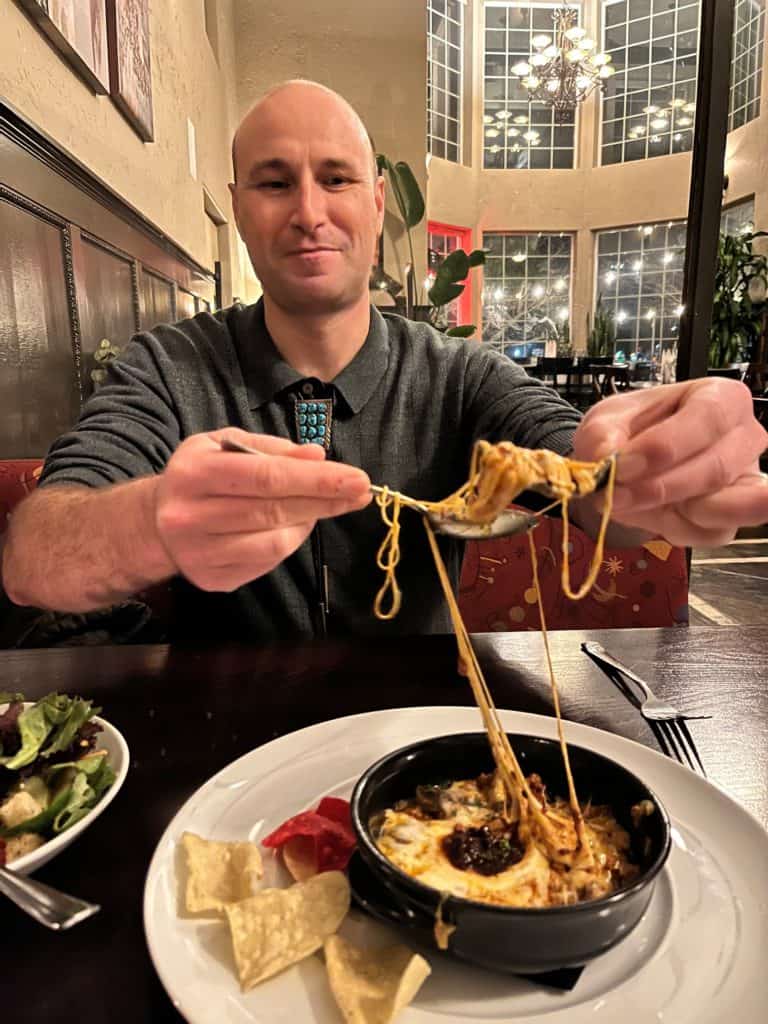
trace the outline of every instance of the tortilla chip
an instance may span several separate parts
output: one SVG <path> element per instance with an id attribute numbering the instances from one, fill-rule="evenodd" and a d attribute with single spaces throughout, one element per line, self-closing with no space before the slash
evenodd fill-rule
<path id="1" fill-rule="evenodd" d="M 316 853 L 316 843 L 312 838 L 303 836 L 295 836 L 285 842 L 281 849 L 282 856 L 287 869 L 295 881 L 304 882 L 318 873 L 318 863 Z"/>
<path id="2" fill-rule="evenodd" d="M 230 928 L 236 964 L 243 992 L 315 952 L 338 928 L 349 910 L 350 890 L 346 876 L 340 872 L 326 872 L 286 889 L 265 889 L 253 897 L 226 906 L 225 910 Z"/>
<path id="3" fill-rule="evenodd" d="M 188 913 L 213 912 L 222 911 L 227 904 L 253 896 L 256 890 L 255 882 L 262 877 L 263 872 L 261 855 L 257 844 L 246 842 L 228 842 L 205 839 L 193 833 L 185 832 L 181 840 L 186 856 L 188 874 L 185 895 L 185 906 Z"/>
<path id="4" fill-rule="evenodd" d="M 347 1024 L 389 1024 L 412 1000 L 431 971 L 427 960 L 403 946 L 394 946 L 376 950 L 362 950 L 347 942 L 337 934 L 327 940 L 324 946 L 329 983 L 338 1006 Z"/>

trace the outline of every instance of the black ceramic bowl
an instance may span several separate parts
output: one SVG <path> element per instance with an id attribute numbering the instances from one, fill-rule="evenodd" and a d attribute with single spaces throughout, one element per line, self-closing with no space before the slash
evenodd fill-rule
<path id="1" fill-rule="evenodd" d="M 581 965 L 612 948 L 632 931 L 648 906 L 657 876 L 668 856 L 671 841 L 669 817 L 654 793 L 632 773 L 600 754 L 569 744 L 570 760 L 580 801 L 610 805 L 617 819 L 633 837 L 633 858 L 641 867 L 641 875 L 629 885 L 607 897 L 573 905 L 540 909 L 500 907 L 455 896 L 446 897 L 442 911 L 443 921 L 456 927 L 449 941 L 449 949 L 456 957 L 495 970 L 525 974 Z M 472 778 L 495 767 L 485 733 L 465 733 L 420 741 L 383 757 L 361 776 L 352 795 L 351 809 L 360 855 L 378 883 L 384 886 L 393 904 L 393 916 L 406 924 L 434 920 L 440 893 L 403 872 L 378 851 L 370 830 L 371 818 L 402 799 L 413 798 L 417 785 Z M 567 786 L 559 743 L 555 740 L 523 735 L 508 736 L 524 773 L 538 772 L 551 795 L 567 796 Z M 656 812 L 643 820 L 641 833 L 633 827 L 630 808 L 642 800 L 651 800 Z"/>

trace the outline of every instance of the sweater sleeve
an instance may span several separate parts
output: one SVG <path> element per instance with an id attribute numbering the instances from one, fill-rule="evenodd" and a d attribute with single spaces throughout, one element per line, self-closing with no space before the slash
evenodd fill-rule
<path id="1" fill-rule="evenodd" d="M 520 367 L 499 353 L 477 346 L 468 357 L 465 380 L 465 421 L 471 433 L 472 442 L 482 439 L 495 443 L 504 440 L 529 449 L 544 448 L 563 455 L 570 450 L 574 433 L 582 415 L 553 389 L 532 378 Z"/>
<path id="2" fill-rule="evenodd" d="M 120 357 L 108 363 L 106 381 L 86 402 L 76 425 L 53 442 L 46 458 L 39 485 L 70 483 L 98 487 L 161 472 L 181 438 L 179 423 L 167 377 L 173 371 L 167 357 L 150 332 L 135 336 Z"/>

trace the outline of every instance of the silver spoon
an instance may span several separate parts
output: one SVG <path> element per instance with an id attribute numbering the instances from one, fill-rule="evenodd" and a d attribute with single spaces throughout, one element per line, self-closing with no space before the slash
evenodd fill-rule
<path id="1" fill-rule="evenodd" d="M 72 927 L 97 913 L 101 907 L 64 893 L 45 884 L 0 867 L 0 892 L 41 924 L 53 930 L 61 931 Z"/>
<path id="2" fill-rule="evenodd" d="M 540 523 L 540 515 L 513 509 L 504 510 L 492 522 L 485 524 L 470 523 L 451 517 L 441 516 L 431 511 L 423 503 L 402 494 L 400 498 L 402 504 L 419 512 L 426 516 L 435 532 L 464 540 L 483 539 L 513 535 L 526 532 Z M 224 438 L 219 442 L 222 450 L 257 455 L 262 453 L 235 440 Z M 598 470 L 595 490 L 600 489 L 608 479 L 610 460 L 606 460 L 605 464 Z M 371 485 L 371 492 L 375 495 L 384 494 L 386 489 L 378 485 Z M 544 486 L 533 488 L 546 496 L 554 497 Z"/>

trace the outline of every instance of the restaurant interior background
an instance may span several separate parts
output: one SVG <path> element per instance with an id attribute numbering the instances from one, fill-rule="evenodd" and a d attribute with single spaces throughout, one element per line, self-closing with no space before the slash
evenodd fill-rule
<path id="1" fill-rule="evenodd" d="M 258 297 L 260 291 L 229 209 L 230 141 L 239 118 L 266 87 L 295 76 L 319 80 L 343 94 L 361 113 L 381 154 L 409 166 L 426 201 L 425 215 L 408 232 L 390 192 L 382 256 L 372 278 L 372 295 L 379 305 L 403 304 L 413 245 L 413 296 L 422 316 L 440 262 L 455 248 L 485 249 L 485 265 L 471 269 L 463 294 L 439 312 L 441 325 L 476 324 L 475 338 L 523 364 L 584 407 L 615 388 L 672 379 L 685 351 L 678 346 L 682 320 L 694 137 L 698 130 L 699 0 L 589 0 L 570 6 L 584 31 L 571 40 L 583 60 L 615 71 L 560 124 L 549 105 L 528 96 L 539 62 L 519 67 L 551 46 L 557 2 L 511 3 L 504 0 L 390 0 L 386 5 L 342 0 L 89 0 L 0 0 L 0 475 L 17 460 L 40 459 L 99 380 L 102 365 L 140 328 Z M 734 0 L 726 153 L 721 179 L 717 314 L 728 327 L 716 334 L 706 358 L 711 370 L 747 378 L 759 412 L 765 399 L 766 247 L 751 234 L 768 228 L 768 138 L 765 65 L 765 0 Z M 762 621 L 761 599 L 768 589 L 768 543 L 756 530 L 725 550 L 692 552 L 690 622 Z M 748 289 L 739 267 L 755 277 Z"/>

